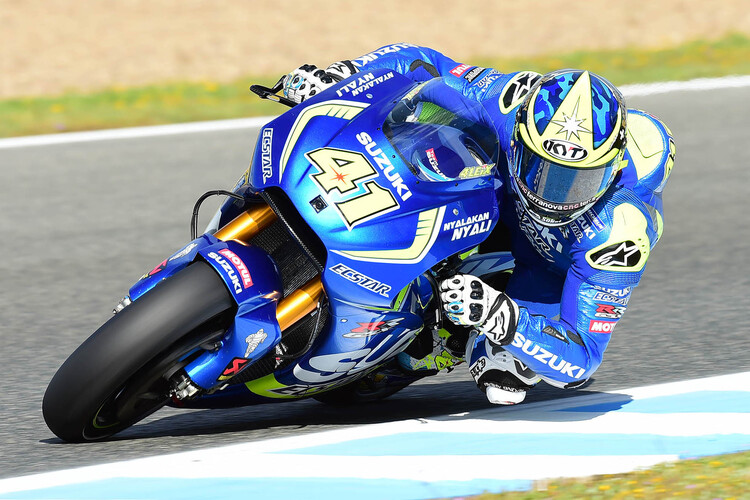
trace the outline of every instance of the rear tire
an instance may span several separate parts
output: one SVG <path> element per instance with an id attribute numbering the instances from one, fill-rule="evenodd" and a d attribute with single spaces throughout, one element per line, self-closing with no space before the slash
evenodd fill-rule
<path id="1" fill-rule="evenodd" d="M 168 401 L 170 386 L 164 375 L 173 373 L 179 366 L 180 358 L 208 339 L 217 335 L 216 318 L 227 324 L 235 304 L 222 279 L 208 264 L 198 261 L 163 281 L 112 318 L 87 339 L 63 364 L 52 379 L 45 393 L 42 408 L 47 426 L 64 441 L 78 442 L 104 439 L 130 426 L 154 412 Z"/>

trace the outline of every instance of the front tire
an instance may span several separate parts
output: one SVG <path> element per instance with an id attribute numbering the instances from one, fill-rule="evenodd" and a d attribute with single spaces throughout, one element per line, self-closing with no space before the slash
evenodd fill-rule
<path id="1" fill-rule="evenodd" d="M 130 426 L 149 415 L 165 404 L 169 398 L 170 382 L 162 375 L 174 373 L 180 358 L 217 333 L 217 323 L 227 323 L 235 304 L 223 281 L 209 265 L 198 261 L 163 281 L 108 321 L 84 342 L 63 364 L 52 379 L 45 393 L 42 408 L 47 426 L 61 439 L 72 442 L 90 441 L 104 439 Z"/>

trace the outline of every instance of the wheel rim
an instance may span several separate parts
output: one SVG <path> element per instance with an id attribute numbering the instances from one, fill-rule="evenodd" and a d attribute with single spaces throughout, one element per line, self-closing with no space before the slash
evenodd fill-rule
<path id="1" fill-rule="evenodd" d="M 218 330 L 210 329 L 208 333 L 190 335 L 174 346 L 165 354 L 154 359 L 104 401 L 83 430 L 83 437 L 87 440 L 94 440 L 106 438 L 147 417 L 162 407 L 170 400 L 172 387 L 169 377 L 198 357 L 203 351 L 199 345 L 218 339 L 225 333 L 225 329 Z"/>

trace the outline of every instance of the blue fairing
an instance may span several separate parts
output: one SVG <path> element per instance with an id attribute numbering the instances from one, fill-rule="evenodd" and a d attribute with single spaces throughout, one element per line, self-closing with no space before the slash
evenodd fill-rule
<path id="1" fill-rule="evenodd" d="M 330 297 L 380 307 L 388 307 L 400 291 L 422 273 L 447 257 L 478 245 L 486 237 L 498 218 L 495 190 L 497 179 L 491 175 L 440 182 L 425 178 L 404 162 L 387 137 L 384 124 L 395 103 L 416 86 L 412 81 L 392 72 L 381 70 L 356 76 L 362 82 L 380 82 L 369 87 L 366 92 L 332 91 L 307 101 L 268 124 L 261 133 L 261 137 L 271 138 L 266 147 L 257 147 L 248 183 L 254 191 L 281 188 L 328 250 L 322 281 Z M 315 207 L 315 199 L 323 201 L 325 208 Z M 465 99 L 456 92 L 456 99 Z"/>
<path id="2" fill-rule="evenodd" d="M 273 120 L 261 130 L 251 167 L 235 187 L 235 192 L 257 200 L 259 195 L 288 198 L 295 216 L 310 228 L 325 250 L 320 259 L 323 283 L 328 301 L 328 319 L 311 348 L 292 363 L 248 385 L 251 392 L 228 388 L 196 401 L 195 406 L 228 406 L 238 399 L 247 405 L 255 399 L 304 397 L 345 384 L 372 371 L 406 348 L 424 327 L 425 316 L 437 310 L 429 269 L 447 258 L 477 246 L 487 237 L 499 218 L 497 194 L 502 186 L 492 165 L 497 159 L 497 136 L 483 128 L 484 117 L 460 94 L 446 87 L 439 79 L 420 86 L 394 72 L 379 70 L 359 74 Z M 197 258 L 207 261 L 222 278 L 238 306 L 236 317 L 223 339 L 220 349 L 204 352 L 184 368 L 192 381 L 201 388 L 214 390 L 279 344 L 282 335 L 274 314 L 283 289 L 274 261 L 260 248 L 235 242 L 223 242 L 205 233 L 154 275 L 137 284 L 131 292 L 136 297 Z M 243 209 L 228 201 L 215 218 L 215 226 L 223 226 Z M 444 103 L 430 100 L 435 93 L 448 98 Z"/>
<path id="3" fill-rule="evenodd" d="M 281 331 L 276 320 L 276 304 L 283 288 L 276 265 L 266 252 L 257 247 L 244 245 L 234 241 L 222 241 L 209 234 L 204 234 L 155 268 L 130 289 L 131 300 L 136 300 L 163 280 L 171 276 L 197 259 L 201 259 L 212 266 L 225 282 L 227 288 L 237 304 L 237 309 L 234 320 L 221 341 L 221 348 L 202 354 L 185 368 L 192 381 L 198 386 L 209 389 L 237 374 L 242 369 L 263 356 L 281 340 Z"/>

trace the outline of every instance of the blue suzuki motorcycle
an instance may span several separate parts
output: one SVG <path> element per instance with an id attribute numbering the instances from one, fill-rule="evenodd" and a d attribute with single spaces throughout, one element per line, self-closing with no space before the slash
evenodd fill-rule
<path id="1" fill-rule="evenodd" d="M 199 202 L 194 213 L 193 240 L 141 278 L 115 310 L 115 315 L 80 346 L 57 371 L 44 395 L 43 414 L 50 429 L 65 441 L 102 440 L 128 427 L 165 405 L 192 408 L 223 408 L 312 397 L 331 404 L 350 404 L 386 397 L 420 378 L 461 363 L 468 331 L 443 322 L 436 282 L 459 271 L 485 276 L 500 275 L 513 266 L 506 254 L 473 254 L 497 223 L 502 184 L 497 174 L 498 140 L 478 104 L 453 91 L 440 78 L 418 84 L 394 72 L 377 70 L 358 74 L 277 117 L 261 129 L 251 165 L 229 195 L 202 236 L 194 237 Z M 284 101 L 275 88 L 252 87 L 261 97 Z"/>

